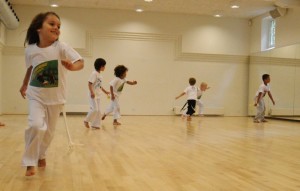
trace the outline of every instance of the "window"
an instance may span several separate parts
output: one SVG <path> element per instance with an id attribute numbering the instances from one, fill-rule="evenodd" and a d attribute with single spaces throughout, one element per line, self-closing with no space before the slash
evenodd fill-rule
<path id="1" fill-rule="evenodd" d="M 261 42 L 261 49 L 262 51 L 270 49 L 275 48 L 276 32 L 276 20 L 269 16 L 267 17 L 265 17 L 262 21 Z"/>

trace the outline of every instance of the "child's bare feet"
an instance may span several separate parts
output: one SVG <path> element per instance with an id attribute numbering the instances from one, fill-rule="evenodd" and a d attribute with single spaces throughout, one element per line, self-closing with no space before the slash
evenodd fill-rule
<path id="1" fill-rule="evenodd" d="M 86 128 L 90 128 L 89 123 L 85 121 L 84 120 L 84 124 Z"/>
<path id="2" fill-rule="evenodd" d="M 115 121 L 114 120 L 113 125 L 120 125 L 122 124 L 117 121 Z"/>
<path id="3" fill-rule="evenodd" d="M 39 159 L 38 162 L 38 167 L 46 167 L 46 159 Z"/>
<path id="4" fill-rule="evenodd" d="M 100 130 L 100 127 L 98 127 L 92 126 L 92 129 Z"/>
<path id="5" fill-rule="evenodd" d="M 102 120 L 104 120 L 106 116 L 105 113 L 102 117 Z"/>
<path id="6" fill-rule="evenodd" d="M 25 176 L 33 176 L 35 174 L 35 170 L 34 166 L 27 166 L 27 167 L 26 171 Z"/>
<path id="7" fill-rule="evenodd" d="M 188 116 L 187 119 L 187 121 L 191 121 L 192 120 L 191 116 Z"/>

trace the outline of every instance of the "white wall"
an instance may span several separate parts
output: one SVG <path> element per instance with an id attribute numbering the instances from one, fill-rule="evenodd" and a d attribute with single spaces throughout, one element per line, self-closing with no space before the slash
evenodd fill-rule
<path id="1" fill-rule="evenodd" d="M 288 9 L 288 11 L 286 15 L 278 18 L 276 20 L 276 45 L 275 45 L 277 48 L 286 46 L 294 44 L 300 43 L 300 27 L 299 23 L 300 13 L 300 8 L 290 8 L 292 9 Z M 251 36 L 250 52 L 253 53 L 262 51 L 261 50 L 261 21 L 263 17 L 268 16 L 269 16 L 269 14 L 265 14 L 252 19 Z"/>
<path id="2" fill-rule="evenodd" d="M 3 50 L 1 43 L 0 44 L 0 75 L 1 73 L 0 78 L 0 116 L 2 113 L 2 91 L 3 93 L 2 88 L 2 80 L 3 82 L 2 77 L 3 77 L 2 72 L 3 74 L 2 69 L 2 64 L 3 66 L 2 59 L 2 48 Z"/>
<path id="3" fill-rule="evenodd" d="M 5 40 L 5 28 L 4 24 L 0 21 L 0 75 L 1 73 L 0 78 L 0 115 L 1 115 L 3 110 L 2 107 L 3 109 L 2 102 L 2 91 L 3 93 L 2 86 L 3 81 L 2 68 L 3 63 L 2 58 L 2 51 L 4 46 Z"/>
<path id="4" fill-rule="evenodd" d="M 95 58 L 102 57 L 106 59 L 108 64 L 103 74 L 106 89 L 108 89 L 108 83 L 113 77 L 113 68 L 120 63 L 129 67 L 128 80 L 138 80 L 138 86 L 126 86 L 121 98 L 121 109 L 123 114 L 144 115 L 171 115 L 173 105 L 183 105 L 185 98 L 174 102 L 174 97 L 181 93 L 188 84 L 188 78 L 193 76 L 200 82 L 205 81 L 212 87 L 203 97 L 207 110 L 215 108 L 224 108 L 225 115 L 232 116 L 247 116 L 248 76 L 248 62 L 250 35 L 250 28 L 246 19 L 217 19 L 212 17 L 156 13 L 144 13 L 140 14 L 128 11 L 120 11 L 92 9 L 59 8 L 54 10 L 60 15 L 62 23 L 61 36 L 60 40 L 66 42 L 78 50 L 85 59 L 85 68 L 78 72 L 69 72 L 68 81 L 68 111 L 88 111 L 87 88 L 87 80 L 92 70 Z M 26 30 L 33 17 L 38 13 L 51 9 L 46 7 L 15 6 L 15 9 L 21 21 L 20 26 L 17 30 L 7 32 L 6 46 L 4 49 L 2 73 L 3 79 L 11 79 L 3 85 L 3 113 L 27 113 L 27 101 L 22 99 L 18 91 L 25 73 L 23 46 Z M 109 101 L 103 96 L 103 110 Z"/>
<path id="5" fill-rule="evenodd" d="M 300 8 L 292 8 L 294 9 L 289 9 L 286 15 L 276 19 L 276 44 L 274 49 L 268 51 L 260 52 L 261 48 L 261 21 L 263 17 L 268 16 L 268 14 L 265 14 L 253 19 L 251 30 L 251 46 L 250 51 L 252 55 L 249 68 L 249 103 L 248 112 L 251 116 L 256 112 L 253 106 L 253 98 L 258 87 L 262 82 L 261 75 L 268 72 L 271 76 L 271 84 L 272 88 L 271 91 L 275 100 L 276 104 L 275 106 L 272 105 L 268 97 L 266 98 L 267 104 L 267 112 L 271 111 L 271 115 L 299 115 L 300 108 L 299 99 L 300 101 L 299 86 L 299 70 L 300 64 L 299 60 L 300 50 L 300 36 L 298 35 L 300 31 L 299 21 L 300 15 Z"/>

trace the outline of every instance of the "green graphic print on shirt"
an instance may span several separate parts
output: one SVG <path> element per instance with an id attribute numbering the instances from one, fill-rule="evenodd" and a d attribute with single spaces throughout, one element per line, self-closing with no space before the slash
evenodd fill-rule
<path id="1" fill-rule="evenodd" d="M 52 61 L 47 61 L 40 64 L 36 66 L 33 70 L 31 77 L 30 85 L 36 87 L 47 88 L 58 87 L 58 60 L 50 60 Z"/>
<path id="2" fill-rule="evenodd" d="M 125 81 L 124 84 L 123 82 L 117 90 L 118 92 L 122 92 L 122 91 L 124 87 Z"/>

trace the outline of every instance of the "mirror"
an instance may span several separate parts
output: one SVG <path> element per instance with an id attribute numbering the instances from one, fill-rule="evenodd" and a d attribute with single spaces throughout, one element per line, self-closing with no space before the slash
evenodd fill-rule
<path id="1" fill-rule="evenodd" d="M 248 114 L 252 116 L 256 114 L 256 108 L 253 106 L 255 94 L 259 86 L 262 82 L 261 76 L 265 73 L 270 74 L 271 82 L 270 81 L 271 92 L 275 101 L 274 107 L 267 94 L 265 98 L 266 108 L 266 116 L 270 117 L 289 118 L 300 119 L 300 44 L 283 47 L 277 48 L 261 52 L 250 54 L 249 77 L 249 85 Z"/>

